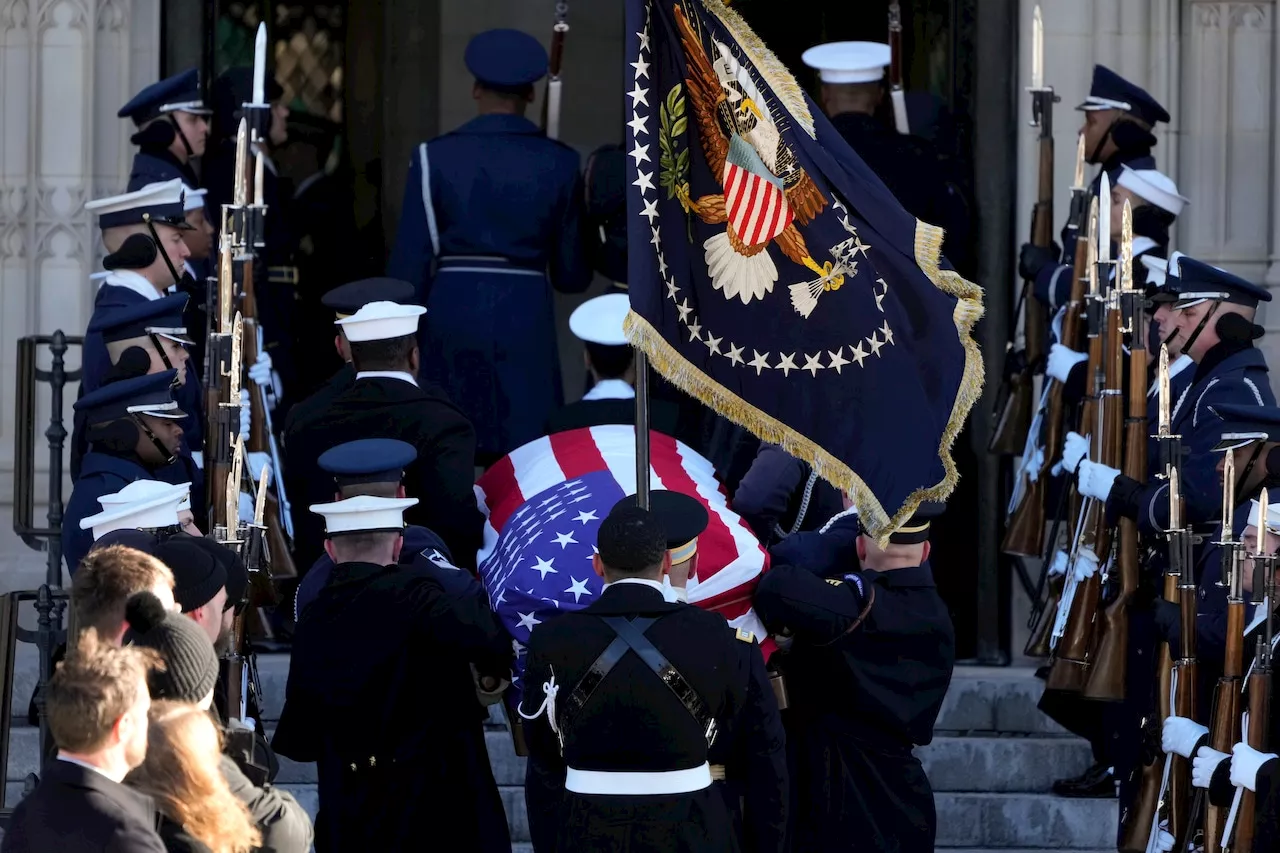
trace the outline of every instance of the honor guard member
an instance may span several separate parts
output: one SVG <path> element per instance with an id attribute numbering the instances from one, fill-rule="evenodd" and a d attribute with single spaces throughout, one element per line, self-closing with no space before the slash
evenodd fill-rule
<path id="1" fill-rule="evenodd" d="M 170 533 L 185 531 L 194 536 L 202 535 L 195 527 L 185 526 L 180 514 L 182 505 L 189 505 L 190 484 L 173 485 L 153 480 L 135 480 L 117 492 L 97 498 L 103 510 L 95 515 L 82 518 L 79 523 L 80 529 L 91 531 L 94 547 L 100 547 L 101 540 L 118 531 L 143 531 Z"/>
<path id="2" fill-rule="evenodd" d="M 781 654 L 790 704 L 784 714 L 792 772 L 792 848 L 797 851 L 932 851 L 936 833 L 934 801 L 928 779 L 912 748 L 929 743 L 954 666 L 954 633 L 946 605 L 937 592 L 929 565 L 929 525 L 943 510 L 942 504 L 924 504 L 883 548 L 865 534 L 857 541 L 862 570 L 823 578 L 805 566 L 776 565 L 763 575 L 753 604 L 770 632 L 790 632 L 790 648 Z"/>
<path id="3" fill-rule="evenodd" d="M 335 398 L 322 417 L 310 424 L 296 424 L 286 437 L 284 471 L 294 479 L 287 483 L 288 493 L 301 496 L 298 503 L 321 503 L 333 497 L 329 479 L 311 476 L 322 453 L 338 443 L 371 437 L 400 439 L 413 445 L 418 456 L 405 473 L 406 492 L 419 500 L 408 513 L 409 521 L 440 532 L 458 565 L 473 570 L 482 538 L 483 518 L 474 500 L 474 432 L 468 420 L 437 387 L 418 382 L 419 356 L 416 332 L 423 307 L 373 301 L 338 323 L 350 345 L 356 377 L 352 387 Z M 313 519 L 301 518 L 295 528 L 297 564 L 309 566 L 319 555 L 313 545 L 321 540 Z"/>
<path id="4" fill-rule="evenodd" d="M 338 445 L 326 451 L 318 458 L 318 467 L 332 476 L 335 484 L 333 500 L 338 501 L 362 495 L 405 498 L 405 491 L 401 482 L 404 472 L 417 458 L 415 448 L 406 442 L 390 439 L 362 439 Z M 429 573 L 441 566 L 446 566 L 450 579 L 457 573 L 459 582 L 477 583 L 474 577 L 453 567 L 451 555 L 443 540 L 431 530 L 417 525 L 406 525 L 402 534 L 404 542 L 400 555 L 400 565 L 417 567 Z M 303 611 L 312 602 L 327 583 L 333 567 L 333 562 L 327 553 L 320 556 L 300 581 L 295 598 L 295 620 L 300 619 Z"/>
<path id="5" fill-rule="evenodd" d="M 62 551 L 71 575 L 92 545 L 92 532 L 80 526 L 81 520 L 99 511 L 99 498 L 118 492 L 133 481 L 157 479 L 157 473 L 176 459 L 182 440 L 181 419 L 184 415 L 170 393 L 177 374 L 172 370 L 107 384 L 75 401 L 74 411 L 83 416 L 90 448 L 82 460 L 81 475 L 76 481 L 66 508 L 62 530 Z"/>
<path id="6" fill-rule="evenodd" d="M 1181 480 L 1187 522 L 1204 533 L 1211 532 L 1221 510 L 1221 493 L 1217 467 L 1220 458 L 1212 452 L 1223 433 L 1232 432 L 1231 425 L 1216 418 L 1212 411 L 1225 405 L 1275 406 L 1264 355 L 1252 344 L 1263 332 L 1254 322 L 1259 301 L 1271 301 L 1270 292 L 1235 275 L 1176 252 L 1170 259 L 1165 287 L 1172 301 L 1161 303 L 1156 313 L 1162 339 L 1181 338 L 1184 353 L 1196 364 L 1189 384 L 1171 411 L 1171 432 L 1180 435 L 1186 451 Z M 1168 528 L 1168 486 L 1160 477 L 1141 484 L 1107 466 L 1087 459 L 1088 440 L 1071 431 L 1063 442 L 1063 469 L 1076 473 L 1079 494 L 1105 501 L 1110 517 L 1124 516 L 1135 519 L 1143 536 L 1159 535 Z"/>
<path id="7" fill-rule="evenodd" d="M 627 279 L 627 220 L 626 215 L 627 157 L 621 145 L 607 144 L 597 149 L 589 156 L 584 169 L 585 218 L 587 235 L 584 239 L 592 268 L 599 274 L 611 282 L 609 292 L 626 292 L 628 288 Z"/>
<path id="8" fill-rule="evenodd" d="M 763 544 L 769 547 L 796 533 L 818 530 L 843 510 L 841 493 L 831 485 L 820 479 L 809 464 L 789 454 L 778 445 L 762 443 L 751 465 L 734 492 L 731 503 L 733 510 L 746 520 Z"/>
<path id="9" fill-rule="evenodd" d="M 592 279 L 582 244 L 580 158 L 571 147 L 549 138 L 523 114 L 534 98 L 534 84 L 548 72 L 547 52 L 534 37 L 513 29 L 485 31 L 472 39 L 465 52 L 466 67 L 476 79 L 472 92 L 480 114 L 454 131 L 420 145 L 412 159 L 388 274 L 415 284 L 419 302 L 431 311 L 421 334 L 425 377 L 440 385 L 475 425 L 479 463 L 484 464 L 543 434 L 543 425 L 563 400 L 551 288 L 572 294 L 585 290 Z"/>
<path id="10" fill-rule="evenodd" d="M 1090 94 L 1076 109 L 1085 112 L 1085 122 L 1079 131 L 1085 136 L 1085 154 L 1087 162 L 1102 167 L 1090 186 L 1090 196 L 1096 196 L 1099 190 L 1101 173 L 1107 172 L 1111 186 L 1118 186 L 1124 165 L 1139 171 L 1155 170 L 1156 163 L 1151 151 L 1157 141 L 1152 132 L 1157 123 L 1168 123 L 1171 115 L 1149 93 L 1102 65 L 1095 65 Z M 1035 283 L 1034 295 L 1047 305 L 1063 305 L 1070 287 L 1069 261 L 1074 259 L 1075 245 L 1067 245 L 1065 229 L 1063 235 L 1064 247 L 1040 247 L 1026 242 L 1021 248 L 1019 270 L 1022 277 Z"/>
<path id="11" fill-rule="evenodd" d="M 178 379 L 173 395 L 186 415 L 178 422 L 183 431 L 183 439 L 177 462 L 159 473 L 159 479 L 172 483 L 191 483 L 194 490 L 203 496 L 203 473 L 194 455 L 200 452 L 203 437 L 202 394 L 198 379 L 190 368 L 186 346 L 190 344 L 183 318 L 187 297 L 184 293 L 96 313 L 88 326 L 89 335 L 97 335 L 105 347 L 111 366 L 105 382 L 174 370 Z M 83 418 L 75 418 L 72 439 L 74 457 L 78 463 L 88 446 Z M 85 392 L 93 391 L 86 373 L 82 386 Z"/>
<path id="12" fill-rule="evenodd" d="M 719 721 L 719 733 L 708 754 L 714 786 L 723 794 L 742 851 L 786 851 L 788 781 L 784 731 L 779 713 L 764 715 L 747 714 L 746 723 L 757 728 L 740 732 L 736 719 Z M 697 574 L 698 540 L 710 521 L 706 506 L 692 496 L 669 490 L 650 491 L 650 511 L 666 532 L 670 570 L 662 578 L 664 598 L 669 602 L 688 603 L 688 579 Z M 778 697 L 764 664 L 764 655 L 756 642 L 744 642 L 737 647 L 750 677 L 746 705 L 756 709 L 765 693 Z M 625 498 L 617 506 L 636 506 L 636 495 Z M 756 638 L 745 630 L 738 633 L 739 639 Z M 764 747 L 753 750 L 755 743 Z"/>
<path id="13" fill-rule="evenodd" d="M 967 230 L 959 214 L 964 204 L 957 204 L 935 151 L 929 143 L 918 137 L 899 134 L 876 115 L 885 95 L 884 74 L 891 60 L 891 46 L 882 43 L 851 41 L 822 44 L 804 51 L 802 62 L 818 71 L 821 83 L 820 102 L 832 125 L 899 201 L 906 210 L 918 219 L 944 228 L 948 234 Z M 948 257 L 953 253 L 944 249 Z"/>
<path id="14" fill-rule="evenodd" d="M 416 500 L 361 496 L 310 508 L 326 519 L 326 550 L 335 563 L 329 582 L 303 615 L 295 634 L 283 709 L 273 743 L 278 753 L 298 761 L 318 763 L 319 799 L 316 845 L 317 852 L 361 850 L 410 850 L 422 848 L 424 827 L 448 827 L 450 850 L 510 853 L 507 821 L 485 748 L 483 719 L 468 668 L 461 682 L 451 676 L 459 668 L 472 663 L 487 671 L 504 671 L 511 663 L 511 642 L 476 586 L 465 595 L 445 590 L 436 578 L 397 563 L 402 546 L 403 513 Z"/>
<path id="15" fill-rule="evenodd" d="M 367 303 L 384 301 L 407 305 L 413 302 L 414 289 L 409 283 L 395 279 L 378 277 L 354 281 L 335 288 L 324 295 L 321 300 L 322 304 L 336 315 L 332 341 L 336 356 L 332 360 L 336 368 L 326 383 L 305 398 L 291 406 L 285 421 L 285 435 L 307 425 L 323 414 L 338 395 L 348 390 L 355 382 L 355 370 L 351 362 L 350 344 L 341 327 L 336 322 L 350 317 Z"/>
<path id="16" fill-rule="evenodd" d="M 207 280 L 212 269 L 214 227 L 206 214 L 205 199 L 208 190 L 184 186 L 184 203 L 185 217 L 190 229 L 182 232 L 189 254 L 184 263 L 182 275 L 176 286 L 176 292 L 187 294 L 190 298 L 184 313 L 185 326 L 194 330 L 195 339 L 189 349 L 192 371 L 196 377 L 204 376 L 204 356 L 207 343 L 205 332 L 208 328 L 207 299 Z"/>
<path id="17" fill-rule="evenodd" d="M 719 614 L 665 600 L 661 578 L 670 569 L 669 537 L 654 515 L 625 501 L 614 507 L 600 526 L 593 568 L 606 582 L 599 598 L 583 610 L 563 613 L 532 631 L 524 677 L 525 691 L 519 708 L 529 746 L 525 791 L 534 850 L 661 851 L 733 851 L 738 849 L 724 796 L 713 788 L 709 756 L 726 724 L 731 722 L 742 749 L 762 764 L 773 760 L 781 745 L 768 729 L 778 712 L 772 691 L 752 691 L 751 660 L 739 647 L 755 640 L 747 631 L 736 635 Z"/>
<path id="18" fill-rule="evenodd" d="M 561 407 L 548 418 L 545 431 L 549 434 L 585 427 L 610 424 L 634 424 L 636 411 L 634 350 L 626 338 L 622 325 L 631 307 L 626 293 L 610 293 L 588 300 L 574 310 L 569 319 L 570 331 L 584 343 L 583 359 L 591 385 L 581 400 Z M 674 435 L 679 411 L 665 400 L 650 400 L 650 428 L 667 435 Z"/>
<path id="19" fill-rule="evenodd" d="M 204 105 L 197 69 L 190 69 L 146 87 L 118 111 L 118 117 L 131 119 L 138 130 L 130 139 L 140 149 L 135 155 L 127 189 L 132 193 L 149 184 L 179 179 L 193 188 L 199 184 L 191 161 L 204 155 L 208 139 L 210 110 Z"/>

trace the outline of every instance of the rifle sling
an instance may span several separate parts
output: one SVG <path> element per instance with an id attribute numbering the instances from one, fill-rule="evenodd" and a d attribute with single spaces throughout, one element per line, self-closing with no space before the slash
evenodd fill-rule
<path id="1" fill-rule="evenodd" d="M 598 657 L 572 691 L 562 715 L 560 729 L 563 734 L 569 723 L 584 707 L 604 679 L 628 651 L 632 651 L 663 681 L 703 730 L 709 746 L 714 742 L 717 730 L 716 721 L 697 692 L 644 634 L 658 620 L 650 616 L 628 620 L 621 617 L 600 617 L 617 635 Z"/>

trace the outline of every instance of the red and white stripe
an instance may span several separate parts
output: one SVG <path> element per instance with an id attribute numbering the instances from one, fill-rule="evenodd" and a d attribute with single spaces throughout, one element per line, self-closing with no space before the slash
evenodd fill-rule
<path id="1" fill-rule="evenodd" d="M 726 495 L 715 477 L 713 465 L 690 448 L 667 435 L 650 433 L 650 488 L 677 491 L 697 498 L 709 509 L 709 526 L 699 538 L 697 576 L 688 582 L 689 602 L 723 614 L 732 626 L 751 630 L 759 639 L 767 636 L 751 605 L 751 596 L 760 574 L 768 568 L 768 555 L 745 522 L 728 507 Z M 607 425 L 562 432 L 529 442 L 497 462 L 481 477 L 475 487 L 479 509 L 486 515 L 483 546 L 477 557 L 481 563 L 494 551 L 504 524 L 528 498 L 583 474 L 608 469 L 625 494 L 635 493 L 635 430 L 631 425 Z"/>
<path id="2" fill-rule="evenodd" d="M 726 160 L 723 179 L 725 202 L 730 223 L 735 233 L 745 245 L 756 245 L 768 242 L 779 235 L 791 223 L 793 216 L 782 190 L 776 184 Z"/>

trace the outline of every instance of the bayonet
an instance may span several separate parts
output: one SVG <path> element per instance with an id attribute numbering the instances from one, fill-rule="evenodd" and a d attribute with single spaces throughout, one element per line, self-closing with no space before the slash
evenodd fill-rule
<path id="1" fill-rule="evenodd" d="M 889 76 L 891 100 L 896 128 L 899 133 L 905 135 L 910 133 L 909 118 L 907 114 L 903 84 L 902 59 L 902 25 L 900 3 L 894 0 L 889 5 L 888 18 L 890 54 L 890 71 Z"/>

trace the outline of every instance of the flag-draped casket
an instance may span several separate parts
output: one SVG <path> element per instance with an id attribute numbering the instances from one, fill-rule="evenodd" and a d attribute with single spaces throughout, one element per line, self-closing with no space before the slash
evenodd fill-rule
<path id="1" fill-rule="evenodd" d="M 614 504 L 636 491 L 635 429 L 628 425 L 606 425 L 561 432 L 529 442 L 495 463 L 475 486 L 479 505 L 486 518 L 483 547 L 478 556 L 479 571 L 493 608 L 513 638 L 517 678 L 523 670 L 525 647 L 535 626 L 561 611 L 583 609 L 599 596 L 603 582 L 591 568 L 597 529 Z M 699 539 L 697 575 L 688 582 L 689 603 L 723 614 L 730 624 L 764 638 L 764 631 L 751 606 L 751 596 L 760 575 L 767 567 L 769 557 L 745 522 L 728 508 L 727 500 L 709 461 L 673 438 L 654 432 L 650 434 L 650 488 L 677 491 L 694 497 L 707 506 L 710 524 Z"/>
<path id="2" fill-rule="evenodd" d="M 982 313 L 981 290 L 955 273 L 941 256 L 942 229 L 913 219 L 844 140 L 785 68 L 724 0 L 627 0 L 625 88 L 628 161 L 629 338 L 664 376 L 729 419 L 811 464 L 819 475 L 852 497 L 867 528 L 880 538 L 902 524 L 922 501 L 945 500 L 958 476 L 949 449 L 982 389 L 982 356 L 969 333 Z"/>

